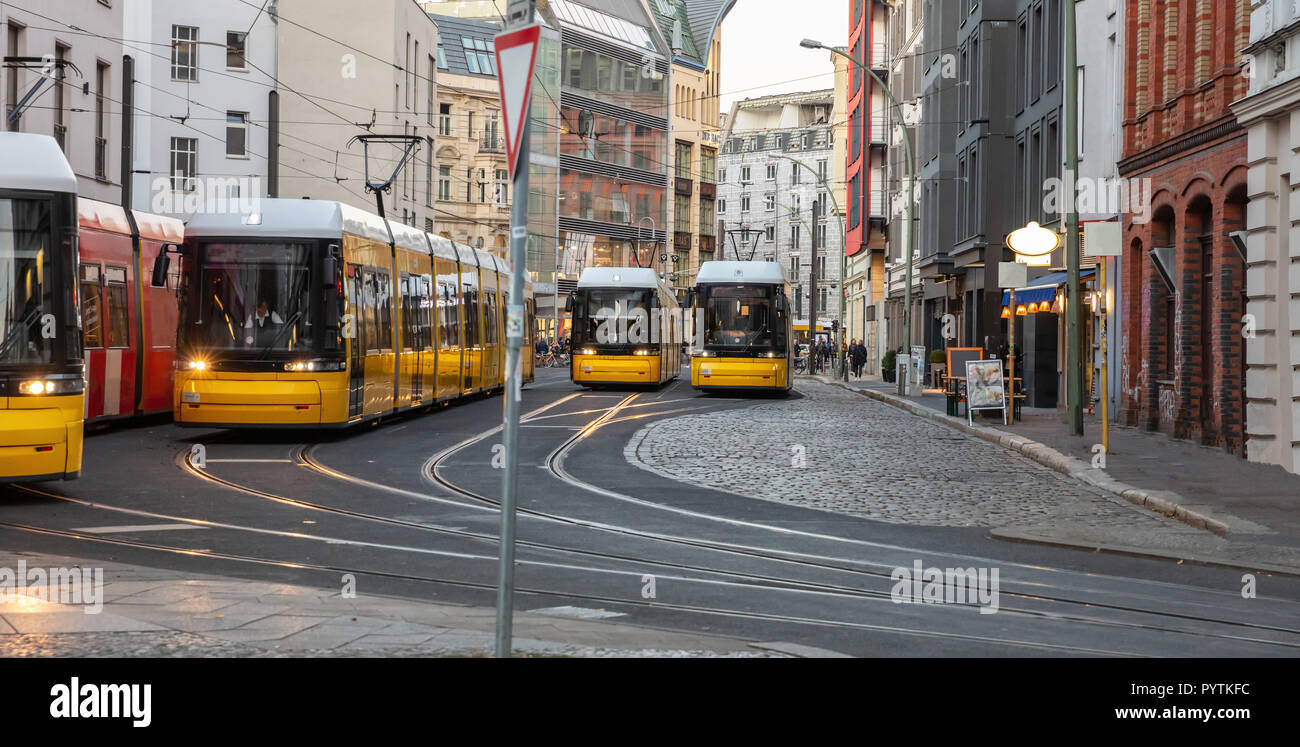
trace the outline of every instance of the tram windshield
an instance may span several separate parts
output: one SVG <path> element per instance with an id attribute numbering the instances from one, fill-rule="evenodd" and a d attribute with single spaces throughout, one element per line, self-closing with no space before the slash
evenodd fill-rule
<path id="1" fill-rule="evenodd" d="M 765 286 L 706 286 L 704 307 L 705 311 L 705 345 L 733 348 L 783 348 L 786 343 L 785 321 L 774 307 L 774 288 Z"/>
<path id="2" fill-rule="evenodd" d="M 200 255 L 199 284 L 196 314 L 186 333 L 187 344 L 212 350 L 259 353 L 311 351 L 313 335 L 310 274 L 310 245 L 305 243 L 215 243 L 202 244 Z"/>
<path id="3" fill-rule="evenodd" d="M 650 314 L 654 289 L 591 288 L 580 291 L 583 302 L 584 321 L 579 329 L 578 341 L 585 344 L 614 343 L 628 343 L 634 341 L 617 339 L 618 330 L 631 330 L 637 321 L 632 318 L 632 312 L 639 309 L 644 312 L 644 316 L 638 314 L 647 334 L 649 334 Z M 607 324 L 606 333 L 597 336 L 603 322 Z"/>
<path id="4" fill-rule="evenodd" d="M 51 204 L 48 200 L 0 198 L 0 364 L 50 363 L 53 355 L 53 334 L 45 334 L 51 325 L 46 315 L 55 313 L 54 287 L 50 277 L 51 237 Z"/>

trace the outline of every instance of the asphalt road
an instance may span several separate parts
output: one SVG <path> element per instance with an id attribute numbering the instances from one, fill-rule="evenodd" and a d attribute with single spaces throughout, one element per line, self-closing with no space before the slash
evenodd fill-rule
<path id="1" fill-rule="evenodd" d="M 770 401 L 698 394 L 684 379 L 655 390 L 582 390 L 572 386 L 563 370 L 545 369 L 524 392 L 516 582 L 518 611 L 567 605 L 622 614 L 619 623 L 809 646 L 859 656 L 959 655 L 972 656 L 1293 656 L 1300 652 L 1300 580 L 1270 576 L 1257 598 L 1242 599 L 1242 572 L 993 540 L 982 527 L 905 526 L 753 499 L 676 482 L 627 463 L 622 450 L 636 430 L 655 419 Z M 82 480 L 3 488 L 0 492 L 0 547 L 338 589 L 344 574 L 356 575 L 358 592 L 492 607 L 495 600 L 501 471 L 495 467 L 503 400 L 496 395 L 346 433 L 197 431 L 160 423 L 114 429 L 88 438 Z M 1000 594 L 997 614 L 983 614 L 976 604 L 898 604 L 891 597 L 893 571 L 921 567 L 998 569 Z M 128 527 L 171 523 L 194 525 L 198 530 L 138 531 Z M 203 446 L 206 462 L 201 470 L 186 459 L 195 443 Z M 737 433 L 730 448 L 743 448 L 745 433 Z"/>

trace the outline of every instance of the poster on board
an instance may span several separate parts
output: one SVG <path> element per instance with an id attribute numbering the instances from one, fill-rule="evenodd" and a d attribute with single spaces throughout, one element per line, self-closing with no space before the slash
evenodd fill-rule
<path id="1" fill-rule="evenodd" d="M 968 422 L 972 422 L 971 413 L 978 410 L 1001 409 L 1006 424 L 1006 399 L 1004 389 L 1002 360 L 987 360 L 967 361 L 966 368 L 967 405 Z"/>

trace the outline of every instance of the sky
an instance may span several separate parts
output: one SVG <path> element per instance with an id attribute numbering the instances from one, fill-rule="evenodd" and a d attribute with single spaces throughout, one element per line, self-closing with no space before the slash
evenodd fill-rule
<path id="1" fill-rule="evenodd" d="M 757 96 L 831 88 L 834 84 L 834 68 L 829 52 L 800 48 L 799 43 L 802 38 L 811 38 L 829 45 L 846 46 L 848 36 L 848 0 L 739 0 L 721 25 L 723 67 L 721 71 L 722 111 L 727 112 L 734 101 Z"/>

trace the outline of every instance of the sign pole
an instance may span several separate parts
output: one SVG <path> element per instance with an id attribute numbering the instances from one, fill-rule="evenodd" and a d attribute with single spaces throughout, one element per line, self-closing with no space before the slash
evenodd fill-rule
<path id="1" fill-rule="evenodd" d="M 495 656 L 508 659 L 512 652 L 513 605 L 520 410 L 522 375 L 522 345 L 524 337 L 524 278 L 528 235 L 529 145 L 529 99 L 533 66 L 540 41 L 537 28 L 533 27 L 535 0 L 512 2 L 510 8 L 511 30 L 497 37 L 496 50 L 503 113 L 505 117 L 512 175 L 512 190 L 510 256 L 512 273 L 507 312 L 507 383 L 504 394 L 503 442 L 505 454 L 501 509 Z M 525 66 L 515 50 L 526 46 L 530 37 L 532 44 Z M 510 65 L 502 65 L 502 58 L 508 56 Z"/>

